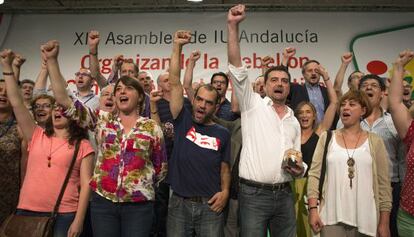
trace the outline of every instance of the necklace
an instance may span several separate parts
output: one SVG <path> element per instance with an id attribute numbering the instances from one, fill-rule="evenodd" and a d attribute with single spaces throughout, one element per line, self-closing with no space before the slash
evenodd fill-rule
<path id="1" fill-rule="evenodd" d="M 60 145 L 52 151 L 53 141 L 52 137 L 51 139 L 50 137 L 50 144 L 49 155 L 47 157 L 48 164 L 46 165 L 50 168 L 51 167 L 51 163 L 52 155 L 53 154 L 57 151 L 67 143 L 69 142 L 67 141 L 66 141 Z"/>
<path id="2" fill-rule="evenodd" d="M 348 177 L 350 180 L 350 187 L 352 190 L 352 179 L 356 176 L 354 175 L 355 169 L 355 165 L 354 154 L 356 149 L 358 145 L 358 143 L 362 134 L 362 131 L 360 131 L 358 138 L 351 156 L 349 154 L 348 148 L 346 142 L 343 131 L 341 133 L 344 143 L 348 157 L 347 163 L 348 167 Z"/>

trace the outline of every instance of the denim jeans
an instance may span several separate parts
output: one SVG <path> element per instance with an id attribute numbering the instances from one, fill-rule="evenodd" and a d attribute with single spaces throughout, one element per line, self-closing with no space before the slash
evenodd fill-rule
<path id="1" fill-rule="evenodd" d="M 273 191 L 254 187 L 243 184 L 240 184 L 239 197 L 240 227 L 240 231 L 241 237 L 262 237 L 266 236 L 267 228 L 270 228 L 271 236 L 288 237 L 294 237 L 296 234 L 296 219 L 294 205 L 294 200 L 290 184 L 281 190 L 275 190 Z"/>
<path id="2" fill-rule="evenodd" d="M 132 203 L 133 202 L 125 203 L 115 203 L 95 193 L 92 193 L 91 208 L 92 226 L 94 237 L 147 237 L 150 235 L 154 210 L 154 206 L 153 202 Z"/>
<path id="3" fill-rule="evenodd" d="M 153 224 L 151 234 L 152 237 L 166 237 L 166 227 L 168 208 L 168 204 L 170 193 L 169 185 L 163 181 L 159 185 L 156 189 L 155 192 L 156 192 L 155 196 L 154 217 Z"/>
<path id="4" fill-rule="evenodd" d="M 224 219 L 223 212 L 217 213 L 211 210 L 208 204 L 208 198 L 203 199 L 203 202 L 193 202 L 173 194 L 170 198 L 169 203 L 167 226 L 167 237 L 193 237 L 194 235 L 198 237 L 223 237 L 224 235 L 223 231 Z"/>
<path id="5" fill-rule="evenodd" d="M 60 215 L 59 213 L 55 221 L 53 232 L 54 232 L 53 236 L 56 237 L 67 237 L 67 234 L 70 227 L 75 217 L 75 213 L 61 213 Z M 19 209 L 16 211 L 16 215 L 31 216 L 42 216 L 42 217 L 51 215 L 51 213 L 45 212 L 38 212 Z"/>

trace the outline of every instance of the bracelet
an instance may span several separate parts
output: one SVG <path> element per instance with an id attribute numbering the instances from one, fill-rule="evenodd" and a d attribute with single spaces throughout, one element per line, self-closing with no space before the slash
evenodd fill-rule
<path id="1" fill-rule="evenodd" d="M 95 53 L 89 52 L 89 55 L 96 56 L 98 55 L 98 52 Z"/>
<path id="2" fill-rule="evenodd" d="M 316 206 L 312 206 L 314 207 L 309 207 L 308 210 L 309 211 L 313 209 L 317 209 L 319 207 Z"/>
<path id="3" fill-rule="evenodd" d="M 151 110 L 151 114 L 157 114 L 158 112 L 159 111 L 152 112 Z"/>
<path id="4" fill-rule="evenodd" d="M 12 76 L 15 74 L 12 72 L 3 72 L 3 75 L 6 76 Z"/>

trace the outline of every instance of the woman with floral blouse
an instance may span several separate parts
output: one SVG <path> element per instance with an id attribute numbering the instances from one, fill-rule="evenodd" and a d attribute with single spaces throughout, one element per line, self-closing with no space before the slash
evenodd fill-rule
<path id="1" fill-rule="evenodd" d="M 112 113 L 101 111 L 91 111 L 78 100 L 70 98 L 66 92 L 64 79 L 59 70 L 57 56 L 47 59 L 53 61 L 53 66 L 49 68 L 52 86 L 57 102 L 65 107 L 64 115 L 78 121 L 80 126 L 94 129 L 98 147 L 98 154 L 93 176 L 90 185 L 93 191 L 91 205 L 92 224 L 94 236 L 101 237 L 106 236 L 110 237 L 125 236 L 149 236 L 153 217 L 153 202 L 155 198 L 154 188 L 165 176 L 167 162 L 161 128 L 152 120 L 139 115 L 143 107 L 144 99 L 144 92 L 137 80 L 126 76 L 119 78 L 114 87 L 115 104 L 118 112 Z M 49 51 L 57 50 L 59 42 L 51 41 L 46 44 Z"/>

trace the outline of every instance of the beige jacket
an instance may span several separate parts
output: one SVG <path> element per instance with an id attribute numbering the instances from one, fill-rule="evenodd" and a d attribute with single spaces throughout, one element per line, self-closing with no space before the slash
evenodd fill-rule
<path id="1" fill-rule="evenodd" d="M 375 203 L 376 205 L 377 215 L 378 219 L 381 211 L 391 211 L 392 203 L 391 185 L 388 170 L 388 155 L 382 139 L 377 135 L 369 132 L 368 137 L 371 155 L 373 158 L 372 166 L 373 174 L 373 186 Z M 307 192 L 308 198 L 312 198 L 319 199 L 319 189 L 318 191 L 324 149 L 327 136 L 327 132 L 321 133 L 321 135 L 314 153 L 311 168 L 308 174 L 308 181 Z M 326 185 L 326 174 L 325 176 L 325 181 L 322 190 L 322 199 L 320 202 L 320 207 L 324 206 L 324 200 Z M 336 136 L 334 130 L 332 136 Z M 327 170 L 330 168 L 327 165 Z M 330 142 L 332 142 L 332 138 Z"/>

